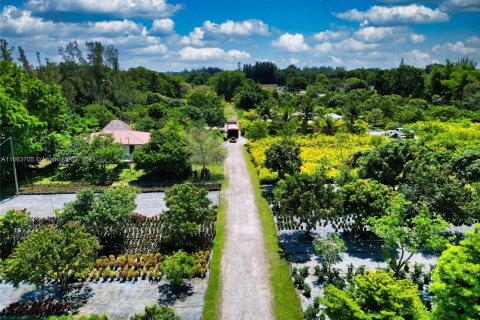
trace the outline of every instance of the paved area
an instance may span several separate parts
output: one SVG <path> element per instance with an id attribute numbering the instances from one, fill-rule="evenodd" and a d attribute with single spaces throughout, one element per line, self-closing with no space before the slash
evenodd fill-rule
<path id="1" fill-rule="evenodd" d="M 30 211 L 33 217 L 44 217 L 55 216 L 55 210 L 63 208 L 65 204 L 76 199 L 75 194 L 51 194 L 47 195 L 23 195 L 11 197 L 0 201 L 0 214 L 5 213 L 11 209 L 23 209 L 25 208 Z M 140 193 L 136 199 L 136 207 L 135 212 L 143 215 L 152 216 L 159 214 L 166 209 L 164 198 L 166 193 L 158 192 L 153 193 Z M 213 204 L 219 205 L 219 191 L 210 191 L 208 195 Z"/>
<path id="2" fill-rule="evenodd" d="M 75 307 L 76 313 L 86 315 L 94 313 L 101 314 L 106 313 L 111 320 L 126 320 L 135 314 L 143 311 L 145 306 L 149 305 L 160 304 L 171 306 L 183 320 L 197 320 L 202 318 L 204 296 L 207 285 L 207 279 L 196 278 L 175 290 L 168 284 L 164 282 L 154 283 L 144 280 L 133 282 L 108 282 L 88 283 L 79 289 L 71 293 L 69 299 Z M 21 285 L 17 290 L 8 284 L 0 283 L 0 310 L 6 308 L 10 303 L 21 300 L 35 300 L 55 296 L 55 291 L 48 287 L 44 290 L 37 290 L 31 285 Z"/>
<path id="3" fill-rule="evenodd" d="M 227 144 L 228 154 L 225 164 L 225 171 L 228 181 L 228 188 L 224 191 L 227 199 L 226 226 L 226 242 L 221 263 L 222 285 L 222 300 L 221 305 L 222 319 L 231 319 L 235 320 L 248 319 L 259 319 L 266 320 L 273 319 L 271 290 L 269 280 L 269 269 L 265 250 L 261 223 L 255 202 L 254 193 L 242 149 L 245 140 L 241 138 L 236 144 Z"/>

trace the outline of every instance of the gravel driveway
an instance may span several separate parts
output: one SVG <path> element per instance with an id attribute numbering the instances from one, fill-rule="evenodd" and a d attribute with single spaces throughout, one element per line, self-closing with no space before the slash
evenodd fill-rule
<path id="1" fill-rule="evenodd" d="M 260 319 L 264 320 L 273 319 L 271 290 L 269 280 L 269 269 L 265 250 L 261 223 L 255 201 L 254 192 L 242 150 L 245 140 L 241 137 L 237 143 L 227 145 L 228 155 L 225 164 L 225 169 L 229 187 L 225 191 L 227 202 L 226 225 L 226 242 L 221 265 L 222 283 L 222 303 L 221 307 L 222 319 Z"/>

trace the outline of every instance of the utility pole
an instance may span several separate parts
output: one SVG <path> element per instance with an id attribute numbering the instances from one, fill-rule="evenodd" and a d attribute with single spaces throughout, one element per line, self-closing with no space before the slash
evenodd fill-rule
<path id="1" fill-rule="evenodd" d="M 12 164 L 13 168 L 15 185 L 16 190 L 16 194 L 18 197 L 19 193 L 19 190 L 17 176 L 15 161 L 15 158 L 13 146 L 13 141 L 12 137 L 10 137 L 8 138 L 0 144 L 0 146 L 4 144 L 5 142 L 10 141 L 10 146 L 12 158 Z M 1 162 L 1 158 L 0 160 Z"/>

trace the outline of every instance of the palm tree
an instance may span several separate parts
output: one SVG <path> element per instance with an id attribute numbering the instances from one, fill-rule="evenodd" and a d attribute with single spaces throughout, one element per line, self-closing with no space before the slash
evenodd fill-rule
<path id="1" fill-rule="evenodd" d="M 299 112 L 301 120 L 302 120 L 302 133 L 305 134 L 307 133 L 308 123 L 308 121 L 313 119 L 316 108 L 315 104 L 312 99 L 306 96 L 302 95 L 297 97 L 295 100 L 295 109 Z"/>
<path id="2" fill-rule="evenodd" d="M 327 116 L 325 117 L 319 117 L 315 119 L 313 124 L 314 130 L 315 132 L 319 132 L 323 133 L 327 135 L 335 135 L 335 133 L 339 130 L 341 126 L 341 122 L 339 121 L 334 120 L 331 116 Z"/>

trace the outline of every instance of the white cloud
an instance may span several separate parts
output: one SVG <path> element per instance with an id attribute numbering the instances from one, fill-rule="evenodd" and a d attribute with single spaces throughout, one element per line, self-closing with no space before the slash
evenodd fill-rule
<path id="1" fill-rule="evenodd" d="M 406 57 L 406 62 L 410 64 L 417 65 L 426 65 L 432 63 L 432 58 L 430 54 L 426 52 L 418 50 L 417 51 L 416 49 L 409 52 Z"/>
<path id="2" fill-rule="evenodd" d="M 398 42 L 402 42 L 408 39 L 414 43 L 419 43 L 425 41 L 425 36 L 423 35 L 413 33 L 408 27 L 379 27 L 367 26 L 369 27 L 364 27 L 355 32 L 355 36 L 365 42 L 370 43 Z"/>
<path id="3" fill-rule="evenodd" d="M 331 59 L 332 63 L 336 65 L 340 65 L 343 64 L 343 60 L 335 56 L 332 55 L 328 57 Z"/>
<path id="4" fill-rule="evenodd" d="M 480 37 L 476 36 L 472 36 L 467 39 L 467 43 L 470 45 L 476 46 L 480 46 Z"/>
<path id="5" fill-rule="evenodd" d="M 366 11 L 361 11 L 354 9 L 341 13 L 334 14 L 336 17 L 347 20 L 362 22 L 363 24 L 368 23 L 385 25 L 388 24 L 411 24 L 432 23 L 445 22 L 449 20 L 448 14 L 438 9 L 434 10 L 422 5 L 412 4 L 405 6 L 395 6 L 391 7 L 379 6 L 374 6 Z"/>
<path id="6" fill-rule="evenodd" d="M 62 12 L 81 12 L 95 14 L 106 14 L 118 17 L 143 17 L 150 18 L 167 17 L 172 15 L 177 11 L 181 9 L 181 5 L 173 5 L 169 4 L 164 0 L 104 0 L 100 1 L 96 0 L 31 0 L 27 2 L 27 8 L 35 12 L 59 11 Z"/>
<path id="7" fill-rule="evenodd" d="M 134 50 L 135 53 L 140 54 L 146 54 L 150 55 L 155 54 L 160 54 L 162 55 L 168 52 L 168 48 L 167 47 L 165 44 L 158 44 L 154 45 L 149 45 L 149 46 L 137 49 Z"/>
<path id="8" fill-rule="evenodd" d="M 277 39 L 272 41 L 271 43 L 273 46 L 281 51 L 294 53 L 305 52 L 309 50 L 310 48 L 306 42 L 305 42 L 303 34 L 295 33 L 297 34 L 284 33 Z"/>
<path id="9" fill-rule="evenodd" d="M 254 19 L 250 19 L 248 20 L 240 21 L 238 22 L 230 20 L 219 24 L 212 22 L 208 20 L 203 23 L 203 29 L 207 32 L 214 35 L 243 36 L 249 36 L 256 35 L 265 36 L 269 34 L 269 26 L 260 20 Z"/>
<path id="10" fill-rule="evenodd" d="M 426 40 L 426 36 L 421 34 L 416 34 L 414 33 L 410 35 L 410 41 L 413 43 L 421 43 L 425 41 Z"/>
<path id="11" fill-rule="evenodd" d="M 188 36 L 183 36 L 181 40 L 181 44 L 186 45 L 203 46 L 204 44 L 204 38 L 205 32 L 202 28 L 198 27 L 197 27 L 191 32 L 190 32 Z"/>
<path id="12" fill-rule="evenodd" d="M 5 6 L 0 17 L 0 34 L 5 35 L 28 36 L 32 34 L 39 33 L 47 33 L 55 31 L 55 23 L 38 18 L 32 17 L 30 11 L 21 10 L 13 6 Z"/>
<path id="13" fill-rule="evenodd" d="M 438 45 L 434 46 L 432 50 L 437 53 L 453 53 L 465 55 L 473 54 L 477 54 L 480 52 L 480 48 L 478 48 L 466 46 L 464 42 L 460 41 L 453 43 L 446 43 L 442 45 Z"/>
<path id="14" fill-rule="evenodd" d="M 150 34 L 158 34 L 160 35 L 165 34 L 169 34 L 173 32 L 174 28 L 175 25 L 173 20 L 169 18 L 166 18 L 162 19 L 154 19 L 150 30 L 149 31 Z"/>
<path id="15" fill-rule="evenodd" d="M 89 22 L 87 25 L 90 29 L 96 33 L 105 35 L 110 34 L 126 34 L 124 35 L 133 34 L 139 34 L 143 32 L 144 28 L 143 26 L 132 21 L 124 19 L 123 21 L 111 21 Z"/>
<path id="16" fill-rule="evenodd" d="M 244 51 L 232 50 L 226 51 L 220 48 L 203 48 L 185 47 L 179 51 L 180 60 L 187 61 L 234 61 L 250 59 L 251 58 L 250 54 Z"/>
<path id="17" fill-rule="evenodd" d="M 350 38 L 342 41 L 338 43 L 335 43 L 335 49 L 340 50 L 358 52 L 360 52 L 372 50 L 378 47 L 378 44 L 367 44 L 352 38 Z"/>
<path id="18" fill-rule="evenodd" d="M 313 37 L 315 41 L 319 41 L 320 42 L 325 41 L 336 40 L 340 40 L 345 38 L 349 35 L 347 31 L 339 31 L 327 30 L 325 31 L 319 32 L 314 34 Z"/>
<path id="19" fill-rule="evenodd" d="M 451 12 L 471 12 L 480 11 L 480 0 L 446 0 L 441 4 L 440 9 L 444 11 Z"/>
<path id="20" fill-rule="evenodd" d="M 291 56 L 288 60 L 289 65 L 295 65 L 299 63 L 299 60 L 295 58 L 292 57 Z"/>
<path id="21" fill-rule="evenodd" d="M 316 53 L 323 54 L 330 52 L 333 50 L 333 44 L 329 42 L 323 42 L 325 43 L 317 44 L 314 48 L 314 50 Z"/>

